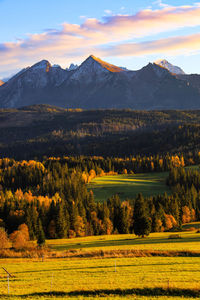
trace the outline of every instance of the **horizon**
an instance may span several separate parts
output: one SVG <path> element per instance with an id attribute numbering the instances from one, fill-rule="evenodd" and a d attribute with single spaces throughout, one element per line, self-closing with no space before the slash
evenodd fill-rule
<path id="1" fill-rule="evenodd" d="M 23 0 L 15 2 L 11 0 L 0 0 L 0 25 L 3 29 L 0 33 L 0 79 L 13 76 L 22 69 L 32 65 L 44 59 L 48 60 L 52 65 L 57 64 L 66 69 L 71 63 L 80 65 L 91 53 L 105 61 L 111 64 L 131 70 L 139 70 L 150 62 L 152 63 L 160 59 L 165 59 L 172 64 L 181 68 L 188 74 L 195 73 L 200 73 L 200 67 L 198 63 L 200 56 L 200 3 L 193 1 L 181 1 L 163 0 L 151 1 L 147 0 L 135 1 L 134 6 L 131 0 L 112 0 L 108 3 L 104 0 L 99 3 L 87 0 L 83 3 L 78 0 L 68 3 L 64 0 L 60 0 L 59 6 L 55 0 L 36 1 L 31 0 L 27 3 Z"/>

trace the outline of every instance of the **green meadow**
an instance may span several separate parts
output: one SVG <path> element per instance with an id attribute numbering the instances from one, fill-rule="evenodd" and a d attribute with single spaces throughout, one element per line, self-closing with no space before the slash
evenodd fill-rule
<path id="1" fill-rule="evenodd" d="M 138 193 L 142 193 L 144 196 L 148 196 L 162 194 L 165 192 L 170 193 L 170 190 L 168 186 L 166 186 L 166 179 L 168 175 L 168 172 L 157 173 L 151 173 L 128 175 L 118 175 L 98 177 L 92 180 L 90 184 L 88 184 L 88 189 L 93 191 L 94 195 L 96 201 L 102 201 L 106 200 L 114 194 L 118 194 L 121 200 L 124 200 L 134 198 Z"/>

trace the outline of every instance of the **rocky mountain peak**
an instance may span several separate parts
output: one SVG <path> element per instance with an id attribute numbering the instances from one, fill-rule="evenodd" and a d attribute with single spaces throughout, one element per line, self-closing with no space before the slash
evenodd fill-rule
<path id="1" fill-rule="evenodd" d="M 44 70 L 45 72 L 49 72 L 50 68 L 51 68 L 51 64 L 46 60 L 43 60 L 33 65 L 30 69 L 35 71 L 36 70 Z"/>
<path id="2" fill-rule="evenodd" d="M 95 79 L 95 77 L 99 81 L 100 81 L 107 75 L 112 74 L 110 73 L 124 72 L 124 70 L 114 65 L 108 63 L 98 58 L 93 55 L 91 55 L 76 69 L 75 69 L 74 73 L 71 77 L 72 80 L 83 80 L 83 78 L 88 82 Z"/>
<path id="3" fill-rule="evenodd" d="M 98 64 L 103 68 L 111 72 L 120 72 L 124 71 L 123 69 L 117 66 L 111 64 L 104 61 L 99 58 L 95 57 L 94 55 L 90 55 L 88 59 L 86 61 L 88 60 L 89 62 L 93 62 L 92 61 L 97 63 Z"/>
<path id="4" fill-rule="evenodd" d="M 176 66 L 175 66 L 170 63 L 165 59 L 160 59 L 156 61 L 155 60 L 155 64 L 166 69 L 172 73 L 175 74 L 180 75 L 184 75 L 185 73 L 180 67 Z"/>
<path id="5" fill-rule="evenodd" d="M 169 72 L 168 70 L 154 63 L 150 63 L 144 67 L 140 70 L 138 72 L 142 77 L 147 78 L 147 77 L 152 78 L 156 76 L 157 78 L 161 78 L 167 76 L 165 75 L 169 74 Z"/>
<path id="6" fill-rule="evenodd" d="M 78 65 L 76 65 L 72 63 L 71 63 L 68 70 L 70 71 L 74 70 L 78 68 Z"/>

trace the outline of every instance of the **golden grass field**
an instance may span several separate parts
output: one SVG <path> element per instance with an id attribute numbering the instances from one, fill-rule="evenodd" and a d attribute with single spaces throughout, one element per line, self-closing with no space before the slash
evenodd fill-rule
<path id="1" fill-rule="evenodd" d="M 200 257 L 195 256 L 171 257 L 104 257 L 102 258 L 88 257 L 63 258 L 61 254 L 61 258 L 44 258 L 43 262 L 41 258 L 31 259 L 0 259 L 0 299 L 109 299 L 184 299 L 200 299 Z M 52 249 L 64 254 L 67 251 L 71 251 L 90 252 L 99 250 L 108 251 L 128 249 L 142 250 L 177 251 L 195 251 L 200 254 L 200 235 L 194 231 L 179 232 L 181 238 L 176 240 L 168 238 L 171 233 L 154 233 L 145 239 L 137 238 L 133 235 L 119 235 L 91 237 L 57 240 L 50 240 L 46 242 Z M 10 279 L 10 297 L 7 296 L 7 277 L 2 267 L 6 268 L 14 277 Z M 191 227 L 199 227 L 200 223 L 194 223 Z"/>
<path id="2" fill-rule="evenodd" d="M 138 238 L 134 234 L 118 235 L 112 235 L 98 236 L 86 237 L 70 239 L 64 239 L 48 240 L 47 243 L 52 249 L 61 251 L 66 250 L 75 250 L 73 249 L 84 251 L 109 250 L 127 249 L 144 250 L 157 250 L 164 251 L 168 250 L 181 251 L 185 250 L 188 251 L 200 251 L 200 233 L 196 233 L 194 229 L 194 231 L 186 231 L 178 233 L 181 237 L 181 239 L 170 239 L 168 238 L 171 233 L 167 232 L 157 233 L 151 233 L 148 237 L 144 238 Z M 191 226 L 187 223 L 186 227 L 200 227 L 200 223 L 196 222 L 191 224 Z"/>
<path id="3" fill-rule="evenodd" d="M 10 294 L 13 299 L 61 299 L 65 298 L 74 299 L 85 299 L 102 298 L 103 295 L 107 299 L 154 299 L 153 296 L 156 295 L 157 299 L 172 299 L 167 295 L 168 289 L 180 289 L 180 297 L 184 295 L 183 289 L 196 289 L 200 288 L 200 262 L 199 258 L 181 258 L 171 257 L 167 258 L 153 257 L 147 257 L 143 258 L 97 259 L 55 259 L 42 262 L 41 260 L 36 261 L 32 260 L 18 260 L 9 259 L 1 261 L 1 266 L 6 267 L 15 277 L 10 279 Z M 0 286 L 1 298 L 6 299 L 7 289 L 7 279 L 1 271 Z M 159 288 L 163 289 L 166 295 L 162 298 L 162 293 L 159 292 Z M 179 299 L 177 295 L 174 293 L 173 299 Z M 118 296 L 121 290 L 122 296 Z M 144 293 L 148 293 L 149 298 Z"/>

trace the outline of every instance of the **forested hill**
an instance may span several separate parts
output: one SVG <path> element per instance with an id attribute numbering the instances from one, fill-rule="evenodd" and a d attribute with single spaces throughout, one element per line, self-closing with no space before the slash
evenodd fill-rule
<path id="1" fill-rule="evenodd" d="M 15 109 L 0 109 L 0 149 L 1 157 L 13 157 L 18 159 L 39 158 L 43 156 L 82 155 L 122 156 L 131 155 L 143 154 L 147 155 L 156 154 L 186 152 L 199 152 L 200 146 L 200 111 L 143 111 L 121 110 L 68 110 L 46 105 L 38 105 Z"/>

